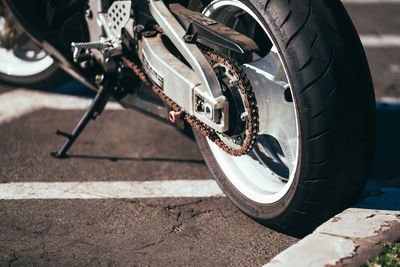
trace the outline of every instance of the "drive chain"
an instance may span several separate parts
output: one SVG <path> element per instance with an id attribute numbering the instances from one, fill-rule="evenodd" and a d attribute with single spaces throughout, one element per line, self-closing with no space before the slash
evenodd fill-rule
<path id="1" fill-rule="evenodd" d="M 211 62 L 212 65 L 219 63 L 227 67 L 235 78 L 239 87 L 244 97 L 247 112 L 246 139 L 244 139 L 240 149 L 232 148 L 227 145 L 221 138 L 221 133 L 218 133 L 213 129 L 195 117 L 187 113 L 184 113 L 184 118 L 189 125 L 190 125 L 204 136 L 208 138 L 224 151 L 230 155 L 235 156 L 240 156 L 248 153 L 251 151 L 255 144 L 259 128 L 258 113 L 256 98 L 249 81 L 244 72 L 234 60 L 228 58 L 201 44 L 197 44 L 201 50 Z M 151 86 L 154 93 L 158 95 L 170 108 L 176 112 L 183 112 L 182 108 L 178 105 L 170 98 L 164 94 L 162 90 L 151 82 L 143 71 L 136 64 L 125 57 L 121 57 L 127 66 L 131 68 L 136 75 L 148 86 Z"/>

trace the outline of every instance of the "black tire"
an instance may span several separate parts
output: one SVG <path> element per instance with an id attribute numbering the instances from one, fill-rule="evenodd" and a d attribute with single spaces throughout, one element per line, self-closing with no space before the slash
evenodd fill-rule
<path id="1" fill-rule="evenodd" d="M 259 14 L 261 20 L 277 47 L 291 84 L 292 95 L 296 104 L 299 127 L 299 156 L 294 180 L 286 194 L 275 203 L 261 204 L 249 199 L 238 190 L 224 173 L 205 138 L 195 133 L 196 139 L 207 164 L 216 180 L 229 199 L 244 213 L 269 227 L 293 234 L 306 234 L 332 216 L 351 205 L 358 199 L 369 176 L 372 164 L 375 147 L 375 99 L 371 76 L 365 54 L 357 33 L 345 9 L 339 0 L 294 0 L 290 1 L 274 0 L 242 0 L 246 5 Z M 208 4 L 204 4 L 192 7 L 198 9 Z"/>

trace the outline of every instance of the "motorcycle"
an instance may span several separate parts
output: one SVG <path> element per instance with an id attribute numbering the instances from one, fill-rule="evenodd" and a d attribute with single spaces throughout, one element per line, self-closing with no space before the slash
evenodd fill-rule
<path id="1" fill-rule="evenodd" d="M 12 13 L 37 46 L 51 56 L 55 65 L 97 92 L 91 105 L 71 134 L 57 131 L 68 140 L 54 156 L 59 158 L 66 157 L 69 149 L 90 120 L 100 115 L 109 99 L 113 98 L 126 108 L 133 108 L 172 123 L 180 129 L 191 129 L 208 167 L 226 196 L 244 213 L 258 222 L 284 232 L 305 233 L 353 203 L 359 198 L 371 170 L 375 143 L 375 97 L 369 68 L 360 39 L 341 1 L 301 0 L 288 1 L 276 0 L 72 0 L 67 1 L 47 0 L 30 1 L 16 0 L 3 0 L 4 4 Z"/>

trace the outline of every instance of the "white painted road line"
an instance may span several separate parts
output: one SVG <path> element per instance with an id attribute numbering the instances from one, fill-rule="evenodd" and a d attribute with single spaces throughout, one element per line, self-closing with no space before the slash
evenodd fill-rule
<path id="1" fill-rule="evenodd" d="M 56 94 L 35 91 L 22 89 L 18 89 L 6 93 L 0 94 L 0 124 L 5 123 L 22 116 L 41 109 L 45 108 L 63 110 L 79 109 L 85 110 L 91 104 L 91 99 L 80 97 Z M 120 105 L 114 102 L 108 102 L 106 109 L 120 110 L 123 109 Z"/>
<path id="2" fill-rule="evenodd" d="M 10 183 L 0 183 L 0 199 L 5 200 L 42 199 L 118 199 L 125 198 L 129 199 L 144 198 L 163 198 L 170 197 L 174 198 L 181 197 L 223 197 L 224 195 L 218 185 L 214 180 L 171 180 L 169 181 L 145 181 L 141 182 L 137 181 L 91 182 L 32 182 Z"/>
<path id="3" fill-rule="evenodd" d="M 400 4 L 400 0 L 342 0 L 342 3 L 347 4 Z"/>
<path id="4" fill-rule="evenodd" d="M 378 48 L 395 47 L 400 47 L 400 35 L 360 35 L 360 38 L 365 48 L 366 47 Z"/>

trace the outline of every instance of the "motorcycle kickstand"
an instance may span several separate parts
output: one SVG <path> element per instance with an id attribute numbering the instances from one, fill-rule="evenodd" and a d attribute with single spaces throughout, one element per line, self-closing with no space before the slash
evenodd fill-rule
<path id="1" fill-rule="evenodd" d="M 87 110 L 81 119 L 76 126 L 71 135 L 70 134 L 63 132 L 57 129 L 56 134 L 62 136 L 66 137 L 68 139 L 60 149 L 58 152 L 54 152 L 50 154 L 56 158 L 64 158 L 68 157 L 66 153 L 70 148 L 81 133 L 87 125 L 90 120 L 95 120 L 103 111 L 105 107 L 111 96 L 112 88 L 105 83 L 105 86 L 101 86 L 98 91 L 95 97 Z"/>

